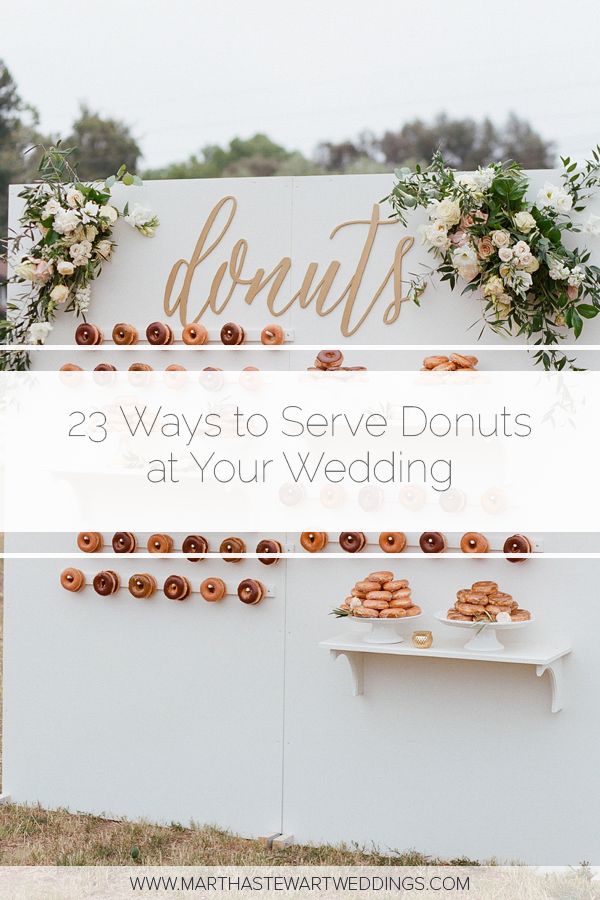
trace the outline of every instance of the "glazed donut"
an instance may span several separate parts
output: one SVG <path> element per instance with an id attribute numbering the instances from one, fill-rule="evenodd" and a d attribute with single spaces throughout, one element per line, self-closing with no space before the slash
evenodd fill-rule
<path id="1" fill-rule="evenodd" d="M 182 552 L 186 553 L 198 553 L 202 555 L 197 556 L 188 557 L 188 561 L 195 562 L 200 561 L 204 553 L 208 552 L 208 542 L 204 536 L 198 535 L 189 535 L 183 540 L 182 547 Z"/>
<path id="2" fill-rule="evenodd" d="M 145 599 L 151 597 L 157 589 L 157 581 L 150 573 L 139 573 L 131 576 L 128 583 L 128 588 L 131 595 L 139 599 Z"/>
<path id="3" fill-rule="evenodd" d="M 496 514 L 501 512 L 507 508 L 507 501 L 505 493 L 501 489 L 495 488 L 490 488 L 481 496 L 481 504 L 484 510 L 491 514 Z"/>
<path id="4" fill-rule="evenodd" d="M 182 331 L 182 341 L 187 345 L 202 345 L 206 343 L 208 339 L 208 332 L 205 326 L 199 323 L 191 323 L 186 325 L 185 325 Z"/>
<path id="5" fill-rule="evenodd" d="M 381 610 L 379 616 L 381 618 L 404 618 L 407 614 L 406 610 L 399 608 L 393 608 L 392 607 L 385 609 Z"/>
<path id="6" fill-rule="evenodd" d="M 460 621 L 473 621 L 473 616 L 463 614 L 459 612 L 456 609 L 452 608 L 447 611 L 447 617 L 449 620 Z"/>
<path id="7" fill-rule="evenodd" d="M 137 330 L 133 325 L 126 323 L 116 323 L 112 332 L 112 340 L 117 345 L 132 345 L 138 343 L 138 334 Z"/>
<path id="8" fill-rule="evenodd" d="M 515 608 L 519 605 L 517 603 L 510 594 L 502 592 L 497 592 L 489 597 L 489 602 L 496 606 Z"/>
<path id="9" fill-rule="evenodd" d="M 397 599 L 406 599 L 411 597 L 411 592 L 410 588 L 406 587 L 407 588 L 401 588 L 396 590 L 392 592 L 392 599 L 396 600 Z"/>
<path id="10" fill-rule="evenodd" d="M 456 605 L 455 603 L 456 610 L 465 615 L 475 615 L 481 614 L 485 612 L 485 607 L 480 605 L 466 602 L 457 601 Z"/>
<path id="11" fill-rule="evenodd" d="M 262 600 L 265 594 L 265 587 L 260 581 L 249 578 L 243 580 L 238 584 L 237 593 L 240 600 L 247 605 L 256 605 Z"/>
<path id="12" fill-rule="evenodd" d="M 423 361 L 423 365 L 424 369 L 429 370 L 434 370 L 437 366 L 447 364 L 449 361 L 449 357 L 441 355 L 434 355 L 426 357 Z"/>
<path id="13" fill-rule="evenodd" d="M 178 364 L 171 364 L 165 367 L 165 372 L 178 372 L 187 371 L 186 367 L 183 366 Z"/>
<path id="14" fill-rule="evenodd" d="M 262 383 L 260 371 L 257 367 L 251 366 L 244 367 L 239 376 L 239 382 L 242 387 L 247 390 L 256 390 L 260 387 Z"/>
<path id="15" fill-rule="evenodd" d="M 344 532 L 339 535 L 339 543 L 341 548 L 346 552 L 353 553 L 361 551 L 364 547 L 366 543 L 366 536 L 361 532 Z"/>
<path id="16" fill-rule="evenodd" d="M 471 554 L 472 553 L 487 553 L 489 550 L 489 543 L 487 538 L 483 534 L 474 532 L 468 532 L 463 535 L 460 542 L 460 548 L 463 553 Z"/>
<path id="17" fill-rule="evenodd" d="M 228 537 L 223 540 L 220 545 L 219 551 L 223 556 L 223 560 L 227 562 L 236 563 L 241 561 L 241 557 L 236 554 L 246 554 L 246 544 L 241 538 L 233 537 Z"/>
<path id="18" fill-rule="evenodd" d="M 110 569 L 96 574 L 93 579 L 93 588 L 99 595 L 105 597 L 113 594 L 120 588 L 120 579 L 118 574 Z"/>
<path id="19" fill-rule="evenodd" d="M 457 593 L 457 599 L 462 602 L 473 603 L 477 605 L 486 605 L 490 600 L 490 596 L 482 592 L 470 590 L 464 590 Z M 458 593 L 460 593 L 461 597 L 458 597 Z"/>
<path id="20" fill-rule="evenodd" d="M 405 533 L 399 532 L 382 532 L 379 537 L 379 545 L 382 550 L 387 553 L 399 553 L 403 551 L 407 542 Z"/>
<path id="21" fill-rule="evenodd" d="M 374 609 L 362 606 L 354 607 L 352 614 L 356 617 L 363 618 L 379 618 L 379 611 Z"/>
<path id="22" fill-rule="evenodd" d="M 455 353 L 451 353 L 449 358 L 451 362 L 454 362 L 460 369 L 474 369 L 478 362 L 477 357 Z"/>
<path id="23" fill-rule="evenodd" d="M 77 545 L 79 550 L 88 553 L 92 553 L 101 550 L 103 542 L 103 538 L 102 534 L 95 532 L 83 532 L 78 534 L 77 539 Z"/>
<path id="24" fill-rule="evenodd" d="M 421 550 L 425 553 L 442 553 L 446 548 L 446 541 L 444 535 L 439 532 L 425 532 L 420 535 L 419 543 Z"/>
<path id="25" fill-rule="evenodd" d="M 477 581 L 472 584 L 471 590 L 477 592 L 488 594 L 492 594 L 498 591 L 498 583 L 491 581 Z"/>
<path id="26" fill-rule="evenodd" d="M 101 363 L 94 367 L 94 371 L 99 372 L 113 372 L 118 371 L 114 365 L 107 363 Z"/>
<path id="27" fill-rule="evenodd" d="M 132 372 L 142 372 L 153 371 L 153 367 L 148 364 L 137 362 L 130 365 L 128 370 Z"/>
<path id="28" fill-rule="evenodd" d="M 422 613 L 422 609 L 418 605 L 414 605 L 405 610 L 406 616 L 410 617 L 419 615 Z"/>
<path id="29" fill-rule="evenodd" d="M 185 600 L 191 594 L 191 585 L 189 581 L 186 577 L 177 575 L 170 575 L 165 581 L 163 587 L 164 594 L 170 599 L 181 601 Z"/>
<path id="30" fill-rule="evenodd" d="M 358 496 L 358 502 L 362 509 L 368 512 L 374 511 L 380 508 L 384 499 L 383 489 L 380 486 L 366 485 L 360 489 Z"/>
<path id="31" fill-rule="evenodd" d="M 275 324 L 269 324 L 262 329 L 260 338 L 263 345 L 282 345 L 284 342 L 284 332 L 282 326 Z"/>
<path id="32" fill-rule="evenodd" d="M 322 551 L 328 543 L 328 534 L 323 532 L 305 532 L 300 535 L 300 543 L 304 550 L 313 553 Z"/>
<path id="33" fill-rule="evenodd" d="M 146 335 L 148 342 L 152 345 L 163 345 L 172 344 L 174 340 L 174 335 L 169 325 L 159 322 L 153 322 L 146 328 Z"/>
<path id="34" fill-rule="evenodd" d="M 393 597 L 389 604 L 391 608 L 408 609 L 413 605 L 410 596 L 404 597 Z"/>
<path id="35" fill-rule="evenodd" d="M 379 611 L 390 608 L 388 602 L 385 600 L 367 598 L 361 603 L 365 608 L 374 609 Z"/>
<path id="36" fill-rule="evenodd" d="M 112 548 L 115 553 L 134 553 L 137 546 L 136 538 L 134 534 L 129 532 L 118 532 L 113 535 L 112 542 Z"/>
<path id="37" fill-rule="evenodd" d="M 382 571 L 378 571 L 371 573 L 367 576 L 365 580 L 371 582 L 376 582 L 382 585 L 385 583 L 393 580 L 393 572 L 384 570 Z"/>
<path id="38" fill-rule="evenodd" d="M 377 591 L 381 590 L 381 586 L 378 581 L 370 580 L 357 581 L 354 589 L 366 596 L 366 594 L 372 591 Z"/>
<path id="39" fill-rule="evenodd" d="M 83 322 L 78 326 L 75 332 L 75 340 L 78 345 L 87 346 L 100 345 L 103 341 L 103 337 L 99 328 L 92 324 Z"/>
<path id="40" fill-rule="evenodd" d="M 526 536 L 520 534 L 516 534 L 507 538 L 503 547 L 503 551 L 505 554 L 510 553 L 531 553 L 533 548 L 531 542 Z M 526 561 L 524 557 L 519 557 L 513 558 L 507 557 L 507 561 L 513 563 L 518 563 Z"/>
<path id="41" fill-rule="evenodd" d="M 341 351 L 337 349 L 330 350 L 321 350 L 317 355 L 315 362 L 315 368 L 323 370 L 327 370 L 340 367 L 343 361 L 343 355 Z"/>
<path id="42" fill-rule="evenodd" d="M 531 618 L 531 613 L 527 610 L 517 608 L 512 610 L 510 614 L 511 620 L 516 622 L 523 621 L 529 621 Z"/>
<path id="43" fill-rule="evenodd" d="M 387 603 L 392 599 L 392 593 L 388 591 L 382 590 L 378 590 L 370 591 L 366 592 L 366 599 L 374 601 L 383 601 Z"/>
<path id="44" fill-rule="evenodd" d="M 220 601 L 226 594 L 226 584 L 221 578 L 207 578 L 200 584 L 200 594 L 206 601 L 211 602 Z"/>
<path id="45" fill-rule="evenodd" d="M 61 586 L 68 591 L 75 592 L 79 591 L 85 584 L 85 577 L 82 571 L 74 567 L 70 567 L 65 569 L 61 572 L 60 579 Z"/>
<path id="46" fill-rule="evenodd" d="M 399 591 L 409 591 L 409 585 L 408 580 L 404 579 L 397 580 L 391 580 L 383 584 L 383 589 L 392 593 Z"/>
<path id="47" fill-rule="evenodd" d="M 283 552 L 281 543 L 279 541 L 270 539 L 263 539 L 258 544 L 256 548 L 256 553 L 261 554 L 270 554 L 281 553 Z M 273 565 L 279 563 L 279 556 L 259 556 L 258 561 L 265 565 Z"/>
<path id="48" fill-rule="evenodd" d="M 83 371 L 82 367 L 78 366 L 77 364 L 71 363 L 66 363 L 60 367 L 59 371 L 65 372 L 78 371 Z"/>
<path id="49" fill-rule="evenodd" d="M 163 554 L 170 553 L 173 548 L 173 540 L 171 536 L 167 534 L 156 533 L 151 535 L 148 539 L 147 544 L 147 549 L 149 553 L 156 553 Z"/>
<path id="50" fill-rule="evenodd" d="M 245 339 L 245 332 L 241 325 L 235 323 L 229 322 L 222 327 L 220 334 L 220 338 L 222 343 L 227 346 L 241 345 Z"/>
<path id="51" fill-rule="evenodd" d="M 435 365 L 431 371 L 454 371 L 457 369 L 457 365 L 454 363 L 449 361 L 447 362 Z"/>

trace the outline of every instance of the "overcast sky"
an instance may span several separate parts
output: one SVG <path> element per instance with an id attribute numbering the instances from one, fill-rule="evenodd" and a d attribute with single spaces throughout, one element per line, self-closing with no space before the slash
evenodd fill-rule
<path id="1" fill-rule="evenodd" d="M 262 131 L 287 146 L 310 154 L 318 140 L 350 138 L 366 127 L 375 131 L 397 127 L 414 116 L 430 118 L 443 109 L 455 116 L 489 117 L 501 122 L 511 109 L 529 120 L 546 137 L 556 139 L 559 150 L 581 157 L 600 137 L 600 18 L 597 0 L 506 0 L 484 3 L 473 0 L 432 0 L 408 3 L 401 0 L 261 0 L 133 0 L 104 0 L 98 3 L 38 0 L 10 4 L 5 0 L 0 17 L 0 52 L 15 77 L 23 98 L 39 109 L 43 131 L 67 133 L 82 100 L 105 115 L 118 117 L 129 123 L 144 152 L 144 165 L 155 166 L 183 159 L 206 144 Z"/>

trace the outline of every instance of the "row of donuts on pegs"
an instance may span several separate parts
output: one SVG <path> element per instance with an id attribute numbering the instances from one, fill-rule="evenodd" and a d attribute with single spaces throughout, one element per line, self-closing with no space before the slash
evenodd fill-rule
<path id="1" fill-rule="evenodd" d="M 162 346 L 174 344 L 175 334 L 169 324 L 156 321 L 149 324 L 145 331 L 146 341 L 153 346 Z M 91 323 L 83 322 L 75 330 L 75 343 L 81 346 L 96 346 L 104 343 L 104 335 L 99 327 Z M 117 323 L 112 330 L 112 341 L 117 346 L 131 346 L 137 344 L 140 339 L 138 329 L 130 323 Z M 201 323 L 191 323 L 183 327 L 180 338 L 184 344 L 192 346 L 201 346 L 209 341 L 208 329 Z M 246 341 L 246 333 L 243 327 L 236 323 L 228 322 L 220 329 L 220 342 L 226 346 L 239 346 Z M 260 339 L 261 344 L 268 346 L 282 345 L 285 341 L 285 330 L 279 325 L 270 323 L 261 330 Z"/>
<path id="2" fill-rule="evenodd" d="M 490 549 L 489 539 L 484 535 L 476 532 L 467 532 L 460 539 L 460 550 L 467 554 L 486 554 Z M 448 547 L 445 535 L 441 532 L 430 531 L 421 533 L 419 540 L 419 548 L 426 554 L 442 554 Z M 406 534 L 401 532 L 382 532 L 379 536 L 378 543 L 381 550 L 387 553 L 402 553 L 408 544 Z M 315 553 L 323 551 L 329 542 L 329 535 L 325 532 L 305 532 L 300 535 L 300 544 L 306 552 Z M 362 532 L 344 532 L 339 535 L 338 542 L 342 550 L 351 553 L 361 552 L 367 544 L 367 536 Z M 514 534 L 505 539 L 503 546 L 503 554 L 529 554 L 533 552 L 532 541 L 524 535 Z M 506 556 L 509 562 L 523 562 L 526 558 L 521 555 L 516 557 Z"/>
<path id="3" fill-rule="evenodd" d="M 162 591 L 167 598 L 178 601 L 186 600 L 192 593 L 199 593 L 202 598 L 208 602 L 220 601 L 229 594 L 226 583 L 220 578 L 210 577 L 203 580 L 198 591 L 194 591 L 188 578 L 181 575 L 168 575 L 162 587 Z M 90 582 L 86 581 L 86 576 L 78 567 L 69 567 L 60 572 L 60 584 L 66 591 L 79 592 L 90 584 L 96 593 L 103 597 L 111 596 L 123 587 L 119 574 L 112 570 L 104 570 L 95 574 Z M 129 578 L 127 586 L 129 592 L 134 598 L 147 599 L 153 596 L 158 590 L 158 582 L 151 573 L 136 573 Z M 267 590 L 263 583 L 257 579 L 247 578 L 239 582 L 236 589 L 237 596 L 245 605 L 257 605 L 267 595 Z"/>
<path id="4" fill-rule="evenodd" d="M 131 532 L 115 532 L 109 544 L 105 543 L 103 535 L 98 532 L 80 532 L 77 537 L 77 548 L 86 553 L 97 553 L 109 546 L 115 554 L 134 554 L 139 548 L 138 538 Z M 236 563 L 240 562 L 247 551 L 246 542 L 241 538 L 232 536 L 221 540 L 219 547 L 219 552 L 225 562 Z M 181 546 L 181 553 L 192 555 L 187 559 L 192 562 L 199 562 L 205 554 L 211 552 L 207 538 L 196 533 L 185 537 Z M 258 561 L 265 565 L 273 565 L 279 561 L 279 556 L 272 554 L 281 554 L 283 550 L 281 543 L 273 539 L 261 539 L 256 546 Z M 168 554 L 176 551 L 174 541 L 171 535 L 163 533 L 155 533 L 150 535 L 146 542 L 147 552 L 155 554 Z"/>

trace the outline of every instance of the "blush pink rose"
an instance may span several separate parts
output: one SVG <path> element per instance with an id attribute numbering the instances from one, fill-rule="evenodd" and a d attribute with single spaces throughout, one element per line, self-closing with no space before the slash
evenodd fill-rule
<path id="1" fill-rule="evenodd" d="M 576 286 L 568 285 L 567 288 L 567 295 L 570 300 L 575 300 L 577 297 L 580 289 Z"/>
<path id="2" fill-rule="evenodd" d="M 39 283 L 46 283 L 52 275 L 53 269 L 52 264 L 44 260 L 41 260 L 36 264 L 34 280 Z"/>
<path id="3" fill-rule="evenodd" d="M 457 230 L 451 237 L 451 243 L 456 246 L 463 246 L 467 242 L 468 238 L 467 234 L 461 230 Z"/>
<path id="4" fill-rule="evenodd" d="M 474 225 L 474 218 L 470 214 L 466 214 L 461 217 L 460 224 L 460 229 L 465 229 L 469 228 Z"/>
<path id="5" fill-rule="evenodd" d="M 489 236 L 485 236 L 478 241 L 477 245 L 478 253 L 481 258 L 487 258 L 495 252 L 495 248 L 491 239 Z"/>

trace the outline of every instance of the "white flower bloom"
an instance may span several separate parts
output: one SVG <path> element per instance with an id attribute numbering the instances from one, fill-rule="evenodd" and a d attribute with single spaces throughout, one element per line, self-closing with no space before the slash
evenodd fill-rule
<path id="1" fill-rule="evenodd" d="M 572 206 L 572 198 L 561 186 L 557 186 L 547 181 L 537 194 L 537 204 L 542 208 L 547 208 L 559 212 L 566 212 L 570 210 Z"/>
<path id="2" fill-rule="evenodd" d="M 449 247 L 450 243 L 445 224 L 441 221 L 436 221 L 427 225 L 421 226 L 421 231 L 423 243 L 428 243 L 435 247 L 445 250 Z"/>
<path id="3" fill-rule="evenodd" d="M 532 278 L 531 274 L 523 270 L 518 270 L 513 273 L 512 280 L 513 287 L 518 290 L 527 291 L 532 284 Z"/>
<path id="4" fill-rule="evenodd" d="M 492 241 L 497 248 L 507 247 L 510 242 L 510 237 L 509 233 L 503 230 L 496 230 L 491 233 Z"/>
<path id="5" fill-rule="evenodd" d="M 453 251 L 452 256 L 452 260 L 454 267 L 461 278 L 467 282 L 471 281 L 475 278 L 479 271 L 479 261 L 476 250 L 471 244 L 467 243 Z"/>
<path id="6" fill-rule="evenodd" d="M 446 198 L 440 201 L 432 200 L 430 206 L 430 219 L 443 222 L 448 227 L 458 224 L 461 217 L 460 207 L 459 202 L 450 198 Z"/>
<path id="7" fill-rule="evenodd" d="M 588 218 L 587 222 L 583 225 L 583 231 L 591 235 L 596 236 L 600 236 L 600 216 L 591 213 Z"/>
<path id="8" fill-rule="evenodd" d="M 98 233 L 98 229 L 93 225 L 86 225 L 85 230 L 85 239 L 91 242 L 93 242 L 96 237 Z"/>
<path id="9" fill-rule="evenodd" d="M 65 302 L 67 298 L 69 293 L 69 289 L 64 285 L 59 284 L 55 286 L 51 292 L 50 297 L 57 304 Z"/>
<path id="10" fill-rule="evenodd" d="M 109 260 L 112 254 L 113 246 L 112 242 L 108 240 L 102 240 L 98 242 L 96 247 L 96 251 L 104 260 Z"/>
<path id="11" fill-rule="evenodd" d="M 117 221 L 118 217 L 118 213 L 117 209 L 113 206 L 109 205 L 105 205 L 99 208 L 99 214 L 100 217 L 107 220 L 111 225 Z"/>
<path id="12" fill-rule="evenodd" d="M 567 281 L 570 286 L 579 287 L 583 281 L 585 274 L 583 268 L 578 265 L 572 268 L 567 280 Z"/>
<path id="13" fill-rule="evenodd" d="M 76 230 L 80 224 L 80 219 L 78 213 L 74 210 L 70 209 L 66 210 L 62 210 L 55 216 L 53 225 L 54 231 L 60 234 L 68 234 Z"/>
<path id="14" fill-rule="evenodd" d="M 473 183 L 478 191 L 483 191 L 488 190 L 492 183 L 496 174 L 496 173 L 493 167 L 484 167 L 486 168 L 479 167 L 476 172 L 473 173 L 472 177 Z"/>
<path id="15" fill-rule="evenodd" d="M 75 313 L 84 314 L 88 311 L 91 297 L 91 289 L 88 287 L 84 288 L 81 288 L 76 291 L 74 301 L 74 309 Z"/>
<path id="16" fill-rule="evenodd" d="M 514 224 L 519 231 L 525 234 L 529 233 L 537 225 L 534 218 L 528 211 L 519 211 L 514 217 Z"/>
<path id="17" fill-rule="evenodd" d="M 513 257 L 513 249 L 505 246 L 506 247 L 501 247 L 498 251 L 499 258 L 504 262 L 509 262 Z"/>
<path id="18" fill-rule="evenodd" d="M 82 221 L 86 223 L 98 217 L 100 209 L 99 205 L 92 201 L 87 201 L 84 206 L 82 210 Z"/>
<path id="19" fill-rule="evenodd" d="M 82 192 L 74 187 L 70 187 L 67 191 L 66 196 L 66 201 L 68 206 L 72 208 L 76 208 L 82 206 L 84 202 L 84 196 Z"/>
<path id="20" fill-rule="evenodd" d="M 518 241 L 514 246 L 513 251 L 514 249 L 514 254 L 518 257 L 522 257 L 525 255 L 530 253 L 530 248 L 528 244 L 524 241 Z"/>
<path id="21" fill-rule="evenodd" d="M 57 199 L 53 197 L 46 203 L 42 212 L 42 218 L 45 219 L 54 216 L 59 213 L 63 211 L 63 209 Z"/>
<path id="22" fill-rule="evenodd" d="M 85 266 L 91 257 L 92 245 L 89 241 L 84 240 L 79 243 L 75 243 L 70 247 L 69 252 L 75 266 Z"/>
<path id="23" fill-rule="evenodd" d="M 508 624 L 512 622 L 511 618 L 510 613 L 506 612 L 501 612 L 496 615 L 496 622 L 499 624 Z"/>
<path id="24" fill-rule="evenodd" d="M 66 276 L 74 274 L 74 267 L 73 263 L 67 260 L 60 260 L 57 264 L 57 269 L 60 274 Z"/>
<path id="25" fill-rule="evenodd" d="M 570 274 L 569 268 L 562 263 L 558 259 L 549 260 L 549 277 L 554 280 L 566 280 Z"/>
<path id="26" fill-rule="evenodd" d="M 38 322 L 30 324 L 28 331 L 28 338 L 31 343 L 36 344 L 41 344 L 45 343 L 46 339 L 52 328 L 51 324 L 47 322 Z"/>

